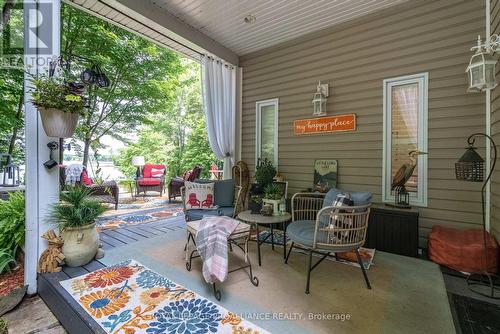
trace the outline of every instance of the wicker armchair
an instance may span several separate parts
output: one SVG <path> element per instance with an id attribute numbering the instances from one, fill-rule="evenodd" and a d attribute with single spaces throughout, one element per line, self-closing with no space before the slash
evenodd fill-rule
<path id="1" fill-rule="evenodd" d="M 372 289 L 358 250 L 365 243 L 370 208 L 370 204 L 347 207 L 323 206 L 323 199 L 324 195 L 316 193 L 298 193 L 293 196 L 291 201 L 292 209 L 292 222 L 287 228 L 287 235 L 292 242 L 285 260 L 286 264 L 293 248 L 298 248 L 307 251 L 309 258 L 307 279 L 305 293 L 309 293 L 311 272 L 327 257 L 342 252 L 354 251 L 356 255 L 368 289 Z M 313 253 L 323 256 L 313 265 L 312 258 Z"/>
<path id="2" fill-rule="evenodd" d="M 75 184 L 82 186 L 91 191 L 90 195 L 92 199 L 93 199 L 101 203 L 105 203 L 114 204 L 116 210 L 118 209 L 119 199 L 119 187 L 115 181 L 106 181 L 102 183 L 98 184 L 94 184 L 86 185 L 82 182 L 83 177 Z M 66 188 L 65 179 L 65 168 L 61 168 L 60 177 L 60 182 L 61 190 L 64 190 Z M 85 167 L 82 175 L 87 172 Z"/>
<path id="3" fill-rule="evenodd" d="M 153 191 L 158 192 L 162 197 L 164 189 L 165 181 L 166 166 L 162 164 L 158 165 L 150 164 L 146 164 L 142 169 L 141 174 L 136 179 L 136 196 L 139 196 L 140 193 L 143 193 L 145 197 L 148 191 Z M 159 176 L 152 176 L 152 169 L 163 169 L 163 175 Z"/>
<path id="4" fill-rule="evenodd" d="M 169 202 L 171 202 L 171 200 L 181 196 L 181 189 L 184 185 L 185 181 L 189 181 L 191 182 L 199 178 L 202 170 L 201 166 L 195 166 L 192 170 L 186 171 L 182 177 L 173 177 L 168 184 Z"/>

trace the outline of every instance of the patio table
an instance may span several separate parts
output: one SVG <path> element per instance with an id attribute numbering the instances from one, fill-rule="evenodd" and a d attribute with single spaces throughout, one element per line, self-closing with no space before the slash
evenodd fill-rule
<path id="1" fill-rule="evenodd" d="M 286 223 L 291 220 L 291 214 L 286 212 L 279 215 L 265 216 L 261 214 L 252 214 L 250 209 L 242 212 L 238 214 L 237 218 L 252 225 L 256 229 L 257 235 L 256 239 L 257 245 L 259 266 L 261 266 L 261 255 L 260 246 L 271 236 L 271 240 L 272 250 L 274 250 L 274 225 L 278 224 L 282 224 L 283 234 L 283 258 L 286 259 Z M 269 225 L 271 232 L 268 236 L 261 241 L 259 239 L 259 225 Z"/>

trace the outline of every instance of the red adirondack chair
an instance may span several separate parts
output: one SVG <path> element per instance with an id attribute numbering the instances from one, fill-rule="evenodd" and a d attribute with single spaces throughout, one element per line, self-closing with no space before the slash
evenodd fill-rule
<path id="1" fill-rule="evenodd" d="M 205 207 L 209 208 L 213 206 L 213 195 L 211 194 L 207 194 L 206 200 L 202 201 L 201 207 Z"/>
<path id="2" fill-rule="evenodd" d="M 191 207 L 197 206 L 200 207 L 200 202 L 197 198 L 195 193 L 190 193 L 189 196 L 189 200 L 188 198 L 187 204 L 191 205 Z"/>

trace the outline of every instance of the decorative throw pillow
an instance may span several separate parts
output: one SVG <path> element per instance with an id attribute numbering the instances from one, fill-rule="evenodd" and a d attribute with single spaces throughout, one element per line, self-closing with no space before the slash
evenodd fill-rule
<path id="1" fill-rule="evenodd" d="M 194 209 L 201 209 L 206 210 L 215 208 L 214 203 L 214 183 L 198 183 L 186 181 L 185 184 L 185 205 L 187 210 Z"/>
<path id="2" fill-rule="evenodd" d="M 88 176 L 87 170 L 84 169 L 81 175 L 81 180 L 83 184 L 89 186 L 93 184 L 93 183 L 92 179 Z"/>
<path id="3" fill-rule="evenodd" d="M 352 218 L 349 218 L 343 215 L 339 215 L 339 213 L 344 213 L 349 211 L 345 209 L 339 209 L 355 205 L 351 195 L 347 193 L 338 193 L 335 200 L 332 206 L 340 208 L 332 211 L 331 217 L 330 224 L 329 228 L 334 229 L 332 228 L 339 229 L 348 228 L 352 226 Z M 341 234 L 336 237 L 347 237 L 349 232 L 344 230 Z"/>
<path id="4" fill-rule="evenodd" d="M 159 169 L 155 168 L 152 168 L 151 171 L 151 177 L 155 178 L 159 178 L 163 176 L 165 172 L 165 169 L 163 168 Z"/>

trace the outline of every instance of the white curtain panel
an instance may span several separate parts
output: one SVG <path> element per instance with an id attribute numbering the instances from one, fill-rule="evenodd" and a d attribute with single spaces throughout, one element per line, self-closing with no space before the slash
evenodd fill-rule
<path id="1" fill-rule="evenodd" d="M 234 67 L 222 61 L 206 56 L 202 56 L 202 89 L 208 136 L 211 147 L 214 153 L 218 159 L 222 159 L 224 163 L 223 174 L 223 179 L 230 179 L 234 162 L 235 144 L 235 127 L 236 105 L 235 95 L 236 91 L 236 71 Z"/>

